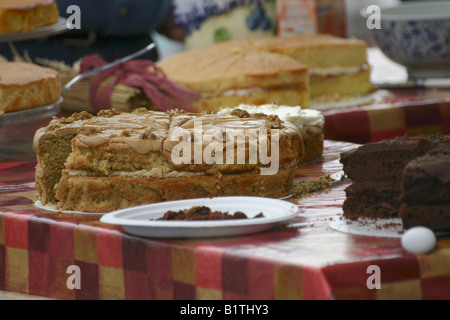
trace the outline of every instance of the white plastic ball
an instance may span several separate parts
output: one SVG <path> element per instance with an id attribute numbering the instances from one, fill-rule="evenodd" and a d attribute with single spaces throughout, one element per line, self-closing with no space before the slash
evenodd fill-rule
<path id="1" fill-rule="evenodd" d="M 403 247 L 407 252 L 415 254 L 425 254 L 431 252 L 435 248 L 436 244 L 436 237 L 433 231 L 428 228 L 420 226 L 416 226 L 418 227 L 413 227 L 405 231 L 401 239 L 401 243 Z"/>

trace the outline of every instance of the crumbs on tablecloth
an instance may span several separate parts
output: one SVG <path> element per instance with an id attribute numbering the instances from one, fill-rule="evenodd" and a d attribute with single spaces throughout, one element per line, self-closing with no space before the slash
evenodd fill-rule
<path id="1" fill-rule="evenodd" d="M 330 187 L 335 180 L 328 175 L 324 177 L 313 178 L 305 181 L 301 181 L 297 183 L 292 186 L 290 192 L 293 197 L 297 197 L 312 194 L 310 193 L 321 191 L 326 189 Z"/>
<path id="2" fill-rule="evenodd" d="M 279 223 L 275 226 L 274 230 L 278 231 L 295 232 L 301 232 L 299 231 L 300 227 L 299 226 L 291 225 L 280 223 Z"/>

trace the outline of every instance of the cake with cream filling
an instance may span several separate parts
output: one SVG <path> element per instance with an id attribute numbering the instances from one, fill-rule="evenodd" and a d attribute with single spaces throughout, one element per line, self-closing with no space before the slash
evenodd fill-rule
<path id="1" fill-rule="evenodd" d="M 61 83 L 57 72 L 49 68 L 45 68 L 31 63 L 19 62 L 0 62 L 0 112 L 7 112 L 18 111 L 37 107 L 51 104 L 56 102 L 60 99 L 61 93 Z"/>
<path id="2" fill-rule="evenodd" d="M 307 67 L 294 59 L 284 55 L 259 50 L 248 41 L 233 40 L 218 43 L 205 47 L 186 51 L 172 56 L 158 62 L 157 65 L 164 71 L 168 78 L 185 87 L 201 94 L 201 98 L 193 104 L 200 111 L 217 111 L 224 107 L 233 107 L 243 103 L 258 105 L 272 103 L 283 105 L 300 105 L 306 109 L 309 105 L 309 79 Z"/>
<path id="3" fill-rule="evenodd" d="M 84 112 L 65 118 L 54 118 L 48 126 L 37 131 L 34 140 L 34 148 L 37 154 L 36 185 L 41 203 L 60 209 L 90 212 L 105 212 L 137 205 L 169 200 L 219 196 L 242 195 L 281 197 L 288 194 L 298 164 L 304 153 L 302 137 L 297 127 L 291 123 L 282 121 L 276 116 L 239 114 L 221 115 L 209 113 L 189 113 L 174 111 L 167 112 L 151 111 L 142 108 L 130 113 L 120 113 L 109 110 L 101 111 L 96 117 Z"/>
<path id="4" fill-rule="evenodd" d="M 272 104 L 309 108 L 313 103 L 367 95 L 375 90 L 370 78 L 371 71 L 367 58 L 367 45 L 365 41 L 354 38 L 344 38 L 326 34 L 308 34 L 296 36 L 275 36 L 226 41 L 180 53 L 158 62 L 158 66 L 162 68 L 170 79 L 201 94 L 202 98 L 195 104 L 199 110 L 218 110 L 225 107 L 235 107 L 240 104 L 257 105 Z"/>
<path id="5" fill-rule="evenodd" d="M 380 219 L 387 218 L 401 218 L 405 228 L 409 228 L 415 225 L 426 225 L 434 230 L 449 229 L 450 216 L 448 198 L 449 191 L 448 172 L 448 150 L 450 143 L 450 137 L 446 135 L 420 135 L 416 136 L 405 136 L 364 145 L 353 150 L 341 154 L 341 160 L 345 174 L 350 178 L 352 183 L 346 188 L 346 198 L 343 205 L 344 217 L 352 220 L 362 218 Z"/>
<path id="6" fill-rule="evenodd" d="M 319 158 L 323 154 L 324 132 L 324 128 L 325 118 L 321 111 L 313 109 L 304 109 L 299 106 L 288 106 L 271 104 L 259 105 L 249 105 L 241 104 L 234 108 L 223 108 L 217 113 L 222 114 L 231 114 L 235 109 L 243 110 L 251 114 L 256 114 L 260 113 L 268 115 L 275 115 L 281 119 L 281 120 L 290 122 L 298 128 L 302 136 L 305 150 L 301 163 L 305 163 Z"/>
<path id="7" fill-rule="evenodd" d="M 55 0 L 0 0 L 0 34 L 23 32 L 29 31 L 56 23 L 59 16 L 59 11 L 58 6 Z"/>
<path id="8" fill-rule="evenodd" d="M 310 79 L 310 93 L 312 99 L 323 97 L 339 97 L 364 95 L 375 90 L 370 80 L 370 67 L 367 60 L 367 45 L 365 41 L 354 38 L 344 38 L 326 34 L 304 34 L 306 35 L 276 37 L 256 38 L 250 40 L 254 46 L 260 50 L 289 56 L 308 67 Z"/>

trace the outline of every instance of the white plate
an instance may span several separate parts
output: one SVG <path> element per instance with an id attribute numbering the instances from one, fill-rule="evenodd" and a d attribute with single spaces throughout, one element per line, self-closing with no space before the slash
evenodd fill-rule
<path id="1" fill-rule="evenodd" d="M 52 104 L 34 108 L 27 109 L 19 111 L 11 112 L 7 112 L 0 116 L 0 125 L 5 125 L 22 123 L 27 123 L 46 118 L 49 118 L 59 113 L 61 109 L 61 105 L 63 101 L 62 96 L 58 101 Z"/>
<path id="2" fill-rule="evenodd" d="M 393 94 L 386 90 L 378 90 L 363 96 L 353 97 L 347 97 L 337 100 L 332 100 L 325 102 L 318 100 L 312 99 L 310 108 L 322 111 L 342 109 L 362 106 L 380 103 L 384 102 L 388 98 L 393 96 Z"/>
<path id="3" fill-rule="evenodd" d="M 403 234 L 403 227 L 402 222 L 400 218 L 380 219 L 371 219 L 361 218 L 357 220 L 350 220 L 345 218 L 341 216 L 335 218 L 329 222 L 329 227 L 334 230 L 346 233 L 358 235 L 393 238 L 401 238 Z"/>
<path id="4" fill-rule="evenodd" d="M 35 201 L 34 206 L 40 209 L 52 212 L 70 214 L 76 214 L 95 215 L 102 215 L 106 213 L 85 212 L 77 211 L 64 210 L 61 210 L 49 205 L 43 205 L 41 201 L 40 200 L 36 200 L 38 201 Z"/>
<path id="5" fill-rule="evenodd" d="M 276 199 L 257 197 L 223 197 L 194 199 L 165 202 L 129 208 L 108 213 L 101 217 L 99 221 L 110 224 L 121 225 L 126 232 L 138 236 L 162 238 L 197 238 L 231 236 L 255 233 L 271 229 L 279 223 L 288 221 L 298 215 L 299 211 L 298 206 L 288 202 Z M 188 209 L 194 206 L 206 206 L 213 210 L 232 213 L 240 211 L 246 214 L 249 219 L 211 220 L 180 221 L 154 220 L 161 217 L 169 210 L 176 211 Z M 261 212 L 265 217 L 252 218 Z"/>
<path id="6" fill-rule="evenodd" d="M 6 42 L 21 41 L 44 38 L 62 33 L 67 31 L 66 19 L 62 17 L 59 17 L 56 23 L 53 24 L 53 25 L 41 27 L 36 29 L 25 32 L 18 32 L 14 33 L 0 34 L 0 42 Z"/>

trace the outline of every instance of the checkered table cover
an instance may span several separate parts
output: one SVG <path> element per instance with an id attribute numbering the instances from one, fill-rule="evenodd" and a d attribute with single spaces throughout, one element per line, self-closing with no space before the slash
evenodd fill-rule
<path id="1" fill-rule="evenodd" d="M 418 95 L 410 94 L 406 91 L 401 94 L 397 94 L 383 103 L 370 105 L 362 107 L 356 107 L 324 111 L 325 121 L 325 138 L 331 140 L 352 142 L 361 144 L 394 138 L 398 136 L 424 134 L 450 134 L 450 90 L 439 92 L 428 92 L 422 96 Z M 417 93 L 416 89 L 412 92 Z"/>
<path id="2" fill-rule="evenodd" d="M 295 229 L 279 228 L 256 234 L 233 237 L 198 239 L 155 239 L 138 237 L 127 234 L 120 227 L 100 223 L 98 215 L 54 213 L 35 208 L 36 193 L 34 182 L 35 162 L 2 162 L 0 166 L 0 290 L 64 299 L 143 299 L 166 300 L 178 299 L 219 300 L 250 299 L 270 300 L 319 299 L 450 299 L 450 239 L 439 240 L 435 251 L 426 255 L 415 255 L 407 253 L 401 248 L 400 239 L 353 235 L 331 230 L 328 225 L 330 219 L 341 215 L 347 181 L 336 181 L 331 189 L 305 197 L 290 199 L 301 207 L 301 213 L 294 221 Z M 321 159 L 298 168 L 296 180 L 323 176 L 341 171 L 339 156 L 340 152 L 354 148 L 354 144 L 326 140 L 324 155 Z M 369 287 L 370 266 L 379 266 L 380 289 Z M 72 272 L 69 266 L 78 266 L 81 278 L 79 289 L 67 286 Z"/>

